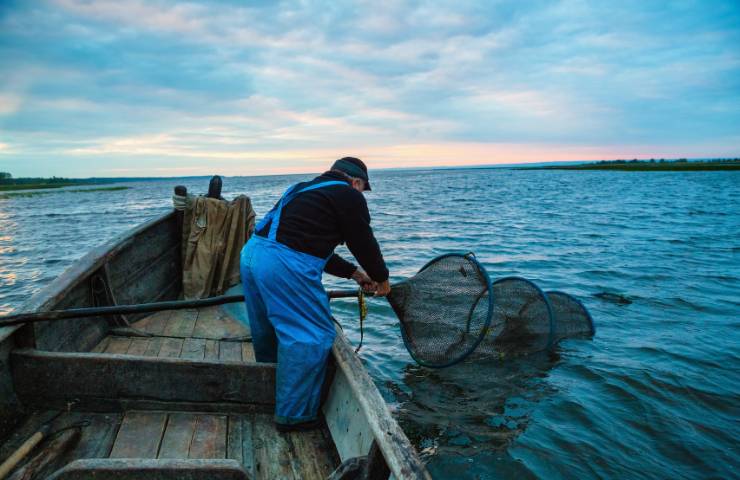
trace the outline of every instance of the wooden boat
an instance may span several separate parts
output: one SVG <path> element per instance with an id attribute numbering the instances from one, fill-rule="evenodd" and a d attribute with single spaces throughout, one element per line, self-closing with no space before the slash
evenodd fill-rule
<path id="1" fill-rule="evenodd" d="M 73 424 L 81 425 L 81 437 L 56 456 L 50 455 L 32 478 L 79 479 L 97 478 L 206 479 L 236 479 L 327 478 L 338 466 L 359 468 L 358 477 L 348 473 L 344 478 L 378 478 L 415 479 L 430 478 L 412 445 L 392 416 L 379 393 L 341 331 L 333 348 L 333 374 L 322 409 L 326 424 L 321 431 L 278 433 L 273 424 L 275 365 L 255 362 L 251 343 L 244 338 L 245 329 L 236 318 L 244 309 L 242 303 L 233 305 L 113 317 L 80 318 L 0 328 L 0 463 L 44 425 L 52 432 Z M 181 289 L 181 227 L 176 213 L 171 213 L 144 224 L 85 256 L 19 309 L 28 312 L 111 305 L 130 305 L 178 299 Z"/>

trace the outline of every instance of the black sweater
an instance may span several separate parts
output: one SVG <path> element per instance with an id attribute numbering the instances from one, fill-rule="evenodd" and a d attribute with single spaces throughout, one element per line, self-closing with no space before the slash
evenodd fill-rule
<path id="1" fill-rule="evenodd" d="M 381 282 L 388 279 L 389 273 L 370 225 L 370 216 L 364 195 L 350 186 L 334 185 L 299 194 L 283 208 L 277 234 L 277 241 L 295 250 L 325 259 L 331 255 L 325 267 L 326 272 L 339 277 L 349 278 L 357 267 L 333 252 L 337 245 L 346 242 L 348 248 L 363 268 L 374 281 Z M 320 182 L 341 180 L 346 182 L 346 177 L 334 172 L 326 172 L 310 181 L 299 184 L 298 189 Z M 271 221 L 256 234 L 267 238 Z"/>

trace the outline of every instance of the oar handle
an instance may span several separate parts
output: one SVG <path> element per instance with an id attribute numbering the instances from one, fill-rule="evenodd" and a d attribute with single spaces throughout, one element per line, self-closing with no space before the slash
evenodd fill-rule
<path id="1" fill-rule="evenodd" d="M 359 290 L 331 290 L 327 292 L 329 299 L 350 298 L 357 298 L 359 295 Z M 373 296 L 374 292 L 370 291 L 362 291 L 367 296 Z"/>
<path id="2" fill-rule="evenodd" d="M 167 301 L 144 304 L 107 306 L 101 307 L 90 307 L 15 314 L 0 317 L 0 328 L 10 326 L 43 321 L 53 321 L 77 318 L 100 317 L 114 315 L 151 313 L 164 310 L 170 310 L 191 309 L 233 303 L 244 302 L 244 295 L 228 295 L 192 300 Z M 330 299 L 341 298 L 355 298 L 359 296 L 359 290 L 332 290 L 327 292 Z M 372 292 L 364 292 L 368 295 L 372 295 Z"/>

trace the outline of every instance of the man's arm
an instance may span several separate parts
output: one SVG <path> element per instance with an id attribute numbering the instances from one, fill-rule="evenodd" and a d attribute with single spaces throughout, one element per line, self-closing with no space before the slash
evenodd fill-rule
<path id="1" fill-rule="evenodd" d="M 349 189 L 342 205 L 340 220 L 340 226 L 348 247 L 350 251 L 373 281 L 380 283 L 387 281 L 389 274 L 379 246 L 370 225 L 370 216 L 365 198 L 362 193 Z"/>
<path id="2" fill-rule="evenodd" d="M 357 267 L 353 264 L 334 253 L 327 262 L 324 269 L 325 272 L 338 277 L 345 278 L 351 278 L 352 274 L 356 271 Z"/>

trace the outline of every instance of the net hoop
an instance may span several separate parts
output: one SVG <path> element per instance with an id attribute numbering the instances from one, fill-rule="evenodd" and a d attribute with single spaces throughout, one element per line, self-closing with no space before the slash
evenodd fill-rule
<path id="1" fill-rule="evenodd" d="M 451 252 L 436 257 L 429 261 L 420 269 L 418 273 L 423 271 L 440 260 L 450 257 L 459 257 L 464 258 L 475 266 L 485 283 L 485 289 L 479 295 L 470 311 L 472 313 L 486 292 L 488 293 L 488 307 L 484 325 L 477 339 L 464 354 L 460 355 L 451 361 L 444 363 L 430 363 L 416 356 L 412 347 L 412 343 L 407 334 L 405 325 L 400 321 L 401 335 L 405 348 L 416 363 L 424 367 L 438 369 L 446 368 L 461 362 L 471 355 L 486 336 L 489 328 L 494 311 L 493 283 L 488 273 L 485 268 L 478 260 L 472 252 L 463 253 L 461 252 Z M 468 318 L 468 325 L 469 327 L 470 318 Z"/>
<path id="2" fill-rule="evenodd" d="M 575 303 L 580 306 L 588 320 L 590 329 L 589 335 L 591 336 L 595 335 L 595 324 L 591 315 L 589 311 L 581 301 L 575 297 L 564 292 L 555 290 L 546 292 L 549 301 L 549 295 L 561 296 L 565 297 L 569 300 Z"/>
<path id="3" fill-rule="evenodd" d="M 492 285 L 494 285 L 509 281 L 514 281 L 523 282 L 534 288 L 540 295 L 545 304 L 549 319 L 549 330 L 547 346 L 545 348 L 546 351 L 552 350 L 556 342 L 555 337 L 556 327 L 555 322 L 555 318 L 552 306 L 545 292 L 532 281 L 522 277 L 516 276 L 508 276 L 496 280 Z"/>

